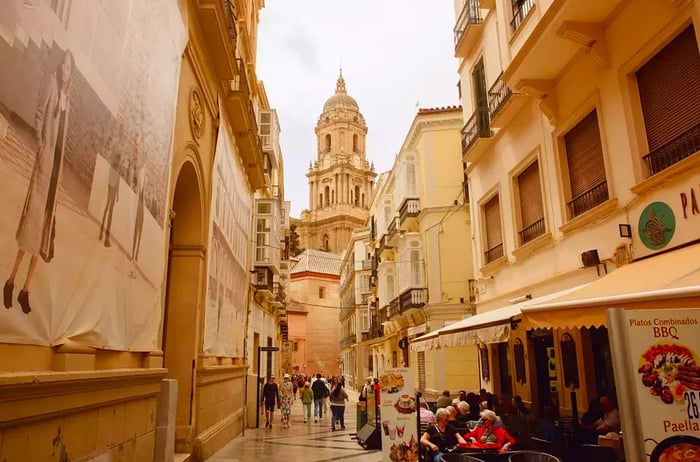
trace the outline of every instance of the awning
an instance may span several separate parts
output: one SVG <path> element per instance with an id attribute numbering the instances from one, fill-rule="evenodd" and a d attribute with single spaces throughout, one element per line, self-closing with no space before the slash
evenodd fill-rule
<path id="1" fill-rule="evenodd" d="M 658 309 L 696 307 L 700 306 L 700 244 L 691 246 L 628 264 L 580 289 L 545 303 L 530 304 L 522 310 L 525 318 L 534 328 L 552 328 L 561 327 L 576 328 L 606 325 L 605 311 L 610 308 Z"/>
<path id="2" fill-rule="evenodd" d="M 535 303 L 540 303 L 566 294 L 579 289 L 585 286 L 577 286 L 532 299 L 484 312 L 453 323 L 411 341 L 410 346 L 412 351 L 423 351 L 435 349 L 442 347 L 453 347 L 473 345 L 483 343 L 498 343 L 507 341 L 510 335 L 511 321 L 522 314 L 523 308 Z"/>

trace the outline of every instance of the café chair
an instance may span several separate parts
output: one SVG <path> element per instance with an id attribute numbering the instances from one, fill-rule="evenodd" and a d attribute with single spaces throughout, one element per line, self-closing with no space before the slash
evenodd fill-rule
<path id="1" fill-rule="evenodd" d="M 531 451 L 519 451 L 510 453 L 508 458 L 508 462 L 562 462 L 562 459 L 553 455 L 541 452 Z"/>
<path id="2" fill-rule="evenodd" d="M 535 450 L 536 451 L 544 453 L 561 458 L 563 457 L 565 452 L 564 448 L 550 441 L 532 436 L 531 435 L 530 439 Z"/>
<path id="3" fill-rule="evenodd" d="M 467 454 L 459 454 L 454 453 L 450 454 L 444 454 L 440 459 L 441 462 L 485 462 L 484 460 Z"/>

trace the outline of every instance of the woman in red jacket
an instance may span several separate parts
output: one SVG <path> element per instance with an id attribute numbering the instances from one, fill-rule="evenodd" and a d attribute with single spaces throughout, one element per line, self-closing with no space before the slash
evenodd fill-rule
<path id="1" fill-rule="evenodd" d="M 480 413 L 482 420 L 482 425 L 469 432 L 464 435 L 464 439 L 474 444 L 485 447 L 499 447 L 499 453 L 507 451 L 515 442 L 514 438 L 507 433 L 506 429 L 502 426 L 494 426 L 498 419 L 497 415 L 491 410 L 485 410 Z"/>

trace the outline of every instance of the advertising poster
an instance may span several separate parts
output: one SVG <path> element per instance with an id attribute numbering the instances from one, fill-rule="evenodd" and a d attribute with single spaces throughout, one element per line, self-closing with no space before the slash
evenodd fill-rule
<path id="1" fill-rule="evenodd" d="M 138 1 L 134 0 L 72 1 L 64 0 L 5 0 L 0 2 L 0 198 L 0 282 L 4 307 L 0 311 L 0 342 L 52 346 L 72 340 L 97 348 L 136 351 L 159 350 L 167 227 L 169 178 L 179 71 L 187 34 L 177 3 L 169 0 Z"/>
<path id="2" fill-rule="evenodd" d="M 419 435 L 417 435 L 416 414 L 417 405 L 413 385 L 413 372 L 407 368 L 386 369 L 379 377 L 381 406 L 380 406 L 383 462 L 417 462 L 419 453 Z"/>
<path id="3" fill-rule="evenodd" d="M 626 354 L 613 350 L 618 356 L 615 361 L 633 388 L 629 394 L 618 384 L 620 400 L 636 397 L 622 413 L 625 448 L 630 444 L 642 445 L 646 460 L 653 462 L 692 461 L 700 460 L 700 334 L 700 309 L 674 309 L 670 310 L 616 310 L 621 318 L 615 327 L 626 330 L 620 337 L 626 338 Z M 638 434 L 625 438 L 627 425 Z"/>
<path id="4" fill-rule="evenodd" d="M 252 198 L 240 160 L 232 140 L 227 131 L 228 122 L 220 123 L 215 154 L 212 199 L 207 291 L 203 345 L 204 353 L 211 356 L 243 357 L 243 348 L 248 282 L 248 243 L 250 239 L 250 218 Z M 225 118 L 224 113 L 220 111 L 221 117 Z"/>

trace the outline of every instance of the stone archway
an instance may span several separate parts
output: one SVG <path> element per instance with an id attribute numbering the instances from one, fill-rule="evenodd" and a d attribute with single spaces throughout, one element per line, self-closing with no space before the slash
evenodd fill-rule
<path id="1" fill-rule="evenodd" d="M 168 369 L 167 378 L 178 380 L 178 391 L 176 421 L 176 451 L 181 452 L 190 452 L 193 432 L 193 392 L 197 354 L 198 324 L 198 308 L 202 300 L 203 286 L 203 277 L 206 267 L 206 248 L 203 241 L 202 222 L 202 192 L 194 163 L 187 161 L 183 165 L 178 175 L 173 195 L 167 280 L 163 337 L 164 365 Z"/>

